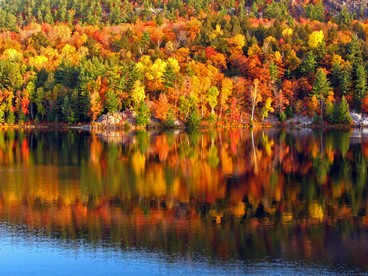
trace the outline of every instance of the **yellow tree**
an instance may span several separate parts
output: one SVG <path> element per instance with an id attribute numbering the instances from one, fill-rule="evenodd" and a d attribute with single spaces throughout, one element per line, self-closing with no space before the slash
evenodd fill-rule
<path id="1" fill-rule="evenodd" d="M 324 38 L 324 34 L 322 30 L 318 31 L 315 31 L 313 32 L 309 35 L 308 44 L 311 48 L 315 48 L 323 42 Z"/>
<path id="2" fill-rule="evenodd" d="M 136 80 L 138 81 L 135 81 L 131 95 L 132 101 L 133 102 L 135 107 L 136 107 L 144 100 L 146 96 L 145 94 L 144 85 L 142 85 L 140 80 Z"/>
<path id="3" fill-rule="evenodd" d="M 229 78 L 224 78 L 222 81 L 221 93 L 220 98 L 220 118 L 222 117 L 222 113 L 223 111 L 228 109 L 228 102 L 227 104 L 230 95 L 232 94 L 233 87 L 233 83 L 231 79 Z"/>
<path id="4" fill-rule="evenodd" d="M 272 100 L 269 96 L 266 100 L 266 101 L 262 109 L 262 121 L 265 119 L 263 118 L 267 118 L 269 113 L 273 113 L 274 112 L 274 108 L 272 106 Z"/>
<path id="5" fill-rule="evenodd" d="M 237 55 L 242 54 L 242 49 L 245 45 L 245 39 L 244 35 L 240 34 L 238 34 L 228 39 L 228 46 L 230 54 L 231 55 Z"/>

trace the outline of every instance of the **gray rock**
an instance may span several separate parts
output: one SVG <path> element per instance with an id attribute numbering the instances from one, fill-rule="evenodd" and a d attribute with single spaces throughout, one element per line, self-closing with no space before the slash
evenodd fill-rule
<path id="1" fill-rule="evenodd" d="M 311 117 L 303 115 L 295 115 L 294 117 L 286 121 L 287 124 L 302 125 L 306 126 L 307 125 L 311 125 L 313 123 L 313 119 Z"/>

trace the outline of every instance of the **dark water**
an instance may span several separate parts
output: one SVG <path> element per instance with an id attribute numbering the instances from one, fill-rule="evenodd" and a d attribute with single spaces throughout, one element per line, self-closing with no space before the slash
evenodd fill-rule
<path id="1" fill-rule="evenodd" d="M 259 131 L 237 130 L 220 132 L 210 131 L 189 134 L 178 132 L 125 134 L 119 133 L 91 133 L 75 131 L 56 132 L 44 131 L 12 131 L 0 131 L 0 274 L 78 274 L 177 274 L 181 275 L 266 274 L 347 274 L 368 272 L 368 197 L 367 190 L 368 138 L 362 132 L 297 130 L 293 131 Z"/>

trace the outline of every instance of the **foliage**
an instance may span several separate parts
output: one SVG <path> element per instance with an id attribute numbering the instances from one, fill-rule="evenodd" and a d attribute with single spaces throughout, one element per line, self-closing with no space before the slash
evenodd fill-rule
<path id="1" fill-rule="evenodd" d="M 146 101 L 151 112 L 164 122 L 169 110 L 177 117 L 186 122 L 196 109 L 201 118 L 214 118 L 224 124 L 240 124 L 250 117 L 251 121 L 262 120 L 273 108 L 279 116 L 288 109 L 303 113 L 307 106 L 312 116 L 318 111 L 321 117 L 331 111 L 331 105 L 324 107 L 331 91 L 339 99 L 344 96 L 353 108 L 366 110 L 367 74 L 367 27 L 364 7 L 356 14 L 350 12 L 354 9 L 348 2 L 335 17 L 334 8 L 320 0 L 308 3 L 275 1 L 264 2 L 228 1 L 172 1 L 165 4 L 161 1 L 135 1 L 87 0 L 83 2 L 49 0 L 45 1 L 0 1 L 0 108 L 2 121 L 6 121 L 12 112 L 16 120 L 62 121 L 72 123 L 94 121 L 103 113 L 127 109 L 139 110 L 142 101 Z"/>
<path id="2" fill-rule="evenodd" d="M 201 121 L 202 119 L 198 110 L 194 108 L 189 116 L 188 120 L 186 125 L 188 129 L 195 129 L 199 127 L 200 127 Z"/>

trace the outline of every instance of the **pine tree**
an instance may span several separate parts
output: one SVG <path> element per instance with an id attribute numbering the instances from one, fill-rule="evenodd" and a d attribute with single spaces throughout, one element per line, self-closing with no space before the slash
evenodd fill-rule
<path id="1" fill-rule="evenodd" d="M 342 77 L 340 81 L 341 85 L 341 90 L 344 96 L 350 93 L 351 92 L 352 84 L 352 67 L 350 63 L 351 62 L 346 62 L 344 67 L 342 71 Z"/>
<path id="2" fill-rule="evenodd" d="M 310 73 L 314 73 L 315 71 L 316 65 L 317 67 L 316 57 L 312 51 L 309 51 L 304 58 L 300 68 L 300 71 L 302 75 L 309 75 Z"/>
<path id="3" fill-rule="evenodd" d="M 118 110 L 119 102 L 117 96 L 115 92 L 111 90 L 108 90 L 107 94 L 106 92 L 106 100 L 105 104 L 106 108 L 107 109 L 109 113 L 113 113 L 117 111 Z"/>
<path id="4" fill-rule="evenodd" d="M 360 104 L 362 99 L 364 98 L 367 91 L 367 79 L 366 72 L 364 66 L 360 64 L 360 65 L 357 66 L 356 73 L 355 90 L 356 96 Z"/>
<path id="5" fill-rule="evenodd" d="M 337 105 L 335 114 L 334 115 L 334 121 L 337 123 L 347 125 L 351 124 L 352 120 L 350 113 L 349 105 L 345 97 L 346 96 L 343 96 L 341 102 Z"/>
<path id="6" fill-rule="evenodd" d="M 317 97 L 320 101 L 320 109 L 321 119 L 323 116 L 323 106 L 325 99 L 325 98 L 331 90 L 330 83 L 328 80 L 326 75 L 323 69 L 319 68 L 316 74 L 316 78 L 315 82 L 313 86 L 313 92 Z"/>
<path id="7" fill-rule="evenodd" d="M 352 38 L 352 39 L 348 45 L 347 50 L 348 54 L 347 57 L 351 64 L 352 64 L 353 68 L 357 68 L 358 65 L 362 63 L 363 59 L 362 58 L 362 47 L 359 39 L 355 34 Z"/>
<path id="8" fill-rule="evenodd" d="M 137 109 L 137 113 L 136 120 L 138 126 L 140 126 L 145 127 L 149 121 L 150 115 L 151 113 L 149 108 L 145 102 L 143 101 L 142 101 Z"/>
<path id="9" fill-rule="evenodd" d="M 166 89 L 171 88 L 173 88 L 175 84 L 177 78 L 176 73 L 174 70 L 173 66 L 169 63 L 168 63 L 165 68 L 165 70 L 162 77 L 163 81 L 163 85 L 164 84 Z"/>

